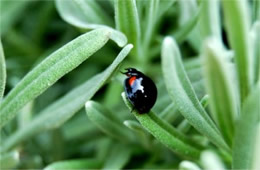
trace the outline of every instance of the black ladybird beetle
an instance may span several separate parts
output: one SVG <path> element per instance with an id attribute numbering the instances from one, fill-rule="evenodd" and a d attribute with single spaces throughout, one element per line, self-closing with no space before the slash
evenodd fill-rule
<path id="1" fill-rule="evenodd" d="M 125 73 L 121 72 L 126 75 L 128 78 L 125 79 L 124 86 L 125 92 L 127 97 L 134 107 L 132 108 L 137 110 L 140 114 L 149 112 L 150 110 L 154 105 L 156 101 L 157 97 L 157 89 L 154 82 L 148 77 L 141 72 L 133 68 L 127 68 Z"/>

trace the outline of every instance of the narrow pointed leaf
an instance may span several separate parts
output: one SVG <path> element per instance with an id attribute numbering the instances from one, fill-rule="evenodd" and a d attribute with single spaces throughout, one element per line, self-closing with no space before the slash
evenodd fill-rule
<path id="1" fill-rule="evenodd" d="M 114 3 L 115 9 L 115 14 L 116 28 L 122 32 L 127 36 L 129 43 L 132 43 L 134 46 L 133 51 L 134 55 L 138 57 L 140 48 L 140 26 L 138 14 L 136 4 L 136 0 L 115 0 L 115 5 Z"/>
<path id="2" fill-rule="evenodd" d="M 20 129 L 16 132 L 5 141 L 1 147 L 1 150 L 4 151 L 8 150 L 12 147 L 24 140 L 36 134 L 47 130 L 56 128 L 60 126 L 70 118 L 78 111 L 83 107 L 86 101 L 91 99 L 98 90 L 110 79 L 112 75 L 118 67 L 120 63 L 124 60 L 132 48 L 132 45 L 127 45 L 119 54 L 112 64 L 103 72 L 95 76 L 81 85 L 76 88 L 63 97 L 52 104 L 40 113 L 37 115 L 40 115 L 33 120 L 25 127 Z"/>
<path id="3" fill-rule="evenodd" d="M 241 102 L 245 99 L 249 92 L 252 84 L 252 73 L 251 69 L 252 55 L 252 45 L 249 39 L 250 19 L 250 15 L 249 10 L 248 1 L 242 0 L 231 1 L 227 0 L 222 0 L 223 9 L 224 13 L 224 17 L 227 29 L 228 37 L 231 46 L 235 53 L 235 60 L 238 76 L 240 87 L 240 92 Z"/>
<path id="4" fill-rule="evenodd" d="M 260 120 L 260 109 L 259 105 L 260 91 L 260 86 L 259 81 L 254 90 L 252 90 L 250 94 L 245 101 L 242 107 L 242 112 L 239 119 L 237 123 L 233 149 L 233 163 L 232 167 L 235 169 L 250 169 L 252 164 L 253 154 L 256 139 L 257 131 Z"/>
<path id="5" fill-rule="evenodd" d="M 229 150 L 223 139 L 220 134 L 217 128 L 206 112 L 203 108 L 198 99 L 185 72 L 184 67 L 181 60 L 181 56 L 177 45 L 175 41 L 170 37 L 166 37 L 163 43 L 162 52 L 162 67 L 164 78 L 166 85 L 167 89 L 172 100 L 178 109 L 182 114 L 189 122 L 189 123 L 201 133 L 208 137 L 211 141 L 213 143 L 220 147 L 225 148 L 223 149 Z"/>
<path id="6" fill-rule="evenodd" d="M 3 101 L 0 106 L 0 128 L 5 125 L 9 121 L 16 116 L 17 112 L 27 103 L 35 98 L 45 91 L 46 89 L 52 85 L 63 76 L 75 68 L 106 44 L 109 39 L 110 35 L 110 31 L 106 29 L 97 29 L 81 36 L 72 41 L 59 49 L 48 57 L 30 72 L 22 79 L 19 83 L 8 95 Z"/>
<path id="7" fill-rule="evenodd" d="M 132 112 L 136 118 L 146 130 L 150 133 L 159 141 L 166 146 L 171 150 L 177 154 L 182 156 L 194 159 L 198 158 L 200 154 L 200 150 L 199 152 L 200 147 L 195 144 L 196 143 L 191 144 L 191 142 L 184 134 L 180 133 L 174 128 L 169 124 L 161 119 L 157 116 L 151 111 L 150 112 L 145 114 L 141 114 L 134 110 Z M 130 102 L 127 99 L 124 92 L 122 94 L 123 99 L 129 110 L 132 110 L 132 106 Z"/>
<path id="8" fill-rule="evenodd" d="M 216 38 L 212 38 L 205 41 L 203 52 L 202 51 L 203 62 L 205 66 L 204 69 L 207 90 L 210 97 L 210 105 L 212 116 L 220 129 L 227 143 L 231 146 L 234 134 L 234 126 L 238 113 L 238 108 L 237 110 L 238 105 L 237 101 L 240 101 L 235 97 L 239 90 L 236 90 L 236 85 L 235 81 L 232 81 L 232 75 L 233 71 L 228 65 L 226 58 L 226 51 L 222 47 L 221 43 Z"/>
<path id="9" fill-rule="evenodd" d="M 144 34 L 142 36 L 142 41 L 144 54 L 142 55 L 146 56 L 148 52 L 149 46 L 153 37 L 155 29 L 155 25 L 159 16 L 158 17 L 159 3 L 161 1 L 157 0 L 150 0 L 146 5 L 147 9 L 146 10 L 146 16 L 144 22 L 145 25 L 144 26 L 143 31 L 144 29 Z"/>

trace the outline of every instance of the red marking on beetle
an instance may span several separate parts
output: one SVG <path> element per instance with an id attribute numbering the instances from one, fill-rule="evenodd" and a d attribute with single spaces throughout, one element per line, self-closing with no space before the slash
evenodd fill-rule
<path id="1" fill-rule="evenodd" d="M 136 79 L 136 77 L 134 76 L 129 79 L 129 85 L 130 83 L 131 87 Z"/>

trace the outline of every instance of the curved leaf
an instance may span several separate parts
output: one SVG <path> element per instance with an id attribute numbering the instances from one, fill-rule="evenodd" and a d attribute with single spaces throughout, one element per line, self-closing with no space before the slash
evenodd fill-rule
<path id="1" fill-rule="evenodd" d="M 82 29 L 91 29 L 104 28 L 104 27 L 110 30 L 111 34 L 111 39 L 113 40 L 121 47 L 125 46 L 127 42 L 127 39 L 124 34 L 116 30 L 111 27 L 109 27 L 113 25 L 111 20 L 103 11 L 99 6 L 96 1 L 88 0 L 72 0 L 68 1 L 64 0 L 56 0 L 56 6 L 59 13 L 63 19 L 65 21 L 72 25 Z"/>
<path id="2" fill-rule="evenodd" d="M 181 56 L 177 45 L 175 41 L 170 37 L 166 37 L 164 40 L 162 50 L 162 67 L 164 78 L 166 85 L 168 91 L 171 98 L 178 109 L 182 114 L 189 122 L 190 124 L 200 132 L 208 137 L 211 141 L 213 143 L 220 147 L 225 148 L 223 149 L 229 150 L 215 125 L 201 105 L 193 89 L 184 69 L 181 59 Z"/>
<path id="3" fill-rule="evenodd" d="M 13 118 L 14 118 L 18 111 L 27 103 L 38 96 L 59 79 L 66 74 L 75 68 L 106 44 L 109 39 L 110 35 L 110 31 L 106 29 L 98 29 L 83 35 L 79 37 L 62 47 L 58 50 L 52 54 L 42 62 L 35 68 L 24 77 L 19 83 L 8 95 L 3 101 L 0 106 L 0 128 Z"/>
<path id="4" fill-rule="evenodd" d="M 181 133 L 179 132 L 169 124 L 161 119 L 152 112 L 150 111 L 151 112 L 145 114 L 141 114 L 134 110 L 132 112 L 136 118 L 146 130 L 152 134 L 155 138 L 170 149 L 177 154 L 182 156 L 187 157 L 194 159 L 196 159 L 199 157 L 200 153 L 199 149 L 197 149 L 201 147 L 197 146 L 193 141 L 193 145 L 191 144 L 192 142 L 185 136 Z M 124 92 L 123 91 L 122 96 L 124 101 L 127 106 L 131 111 L 132 109 L 132 105 L 127 99 Z"/>
<path id="5" fill-rule="evenodd" d="M 81 85 L 76 88 L 38 114 L 39 116 L 33 120 L 24 128 L 20 129 L 7 139 L 2 145 L 2 151 L 8 150 L 15 145 L 24 140 L 36 134 L 49 129 L 57 128 L 65 122 L 70 118 L 78 111 L 83 107 L 86 101 L 91 99 L 94 95 L 107 81 L 115 71 L 119 65 L 125 58 L 132 48 L 132 45 L 127 45 L 119 54 L 112 64 L 103 72 L 95 76 Z"/>

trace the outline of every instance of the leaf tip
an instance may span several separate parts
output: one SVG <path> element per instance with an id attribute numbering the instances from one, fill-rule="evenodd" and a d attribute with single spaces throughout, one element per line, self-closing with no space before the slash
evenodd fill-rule
<path id="1" fill-rule="evenodd" d="M 87 109 L 92 107 L 92 103 L 94 102 L 91 101 L 87 101 L 85 104 L 85 108 L 87 111 Z"/>
<path id="2" fill-rule="evenodd" d="M 172 37 L 168 36 L 166 36 L 163 41 L 163 46 L 168 46 L 168 45 L 173 43 L 174 41 L 174 39 Z"/>
<path id="3" fill-rule="evenodd" d="M 128 44 L 128 46 L 127 44 L 128 48 L 132 49 L 134 47 L 133 44 Z"/>

